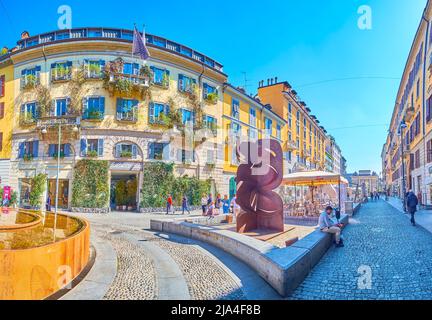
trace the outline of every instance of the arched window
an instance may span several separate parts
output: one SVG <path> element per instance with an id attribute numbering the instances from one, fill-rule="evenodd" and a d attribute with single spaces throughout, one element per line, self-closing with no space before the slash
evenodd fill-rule
<path id="1" fill-rule="evenodd" d="M 115 157 L 117 158 L 132 159 L 136 159 L 138 155 L 138 148 L 136 144 L 129 142 L 122 142 L 115 145 Z"/>

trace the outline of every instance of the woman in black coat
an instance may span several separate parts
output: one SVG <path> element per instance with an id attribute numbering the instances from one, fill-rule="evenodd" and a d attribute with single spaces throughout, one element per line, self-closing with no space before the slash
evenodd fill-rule
<path id="1" fill-rule="evenodd" d="M 408 212 L 411 214 L 411 222 L 414 227 L 415 225 L 415 217 L 414 217 L 417 210 L 418 200 L 417 196 L 411 191 L 410 191 L 407 196 L 407 198 L 406 203 Z"/>

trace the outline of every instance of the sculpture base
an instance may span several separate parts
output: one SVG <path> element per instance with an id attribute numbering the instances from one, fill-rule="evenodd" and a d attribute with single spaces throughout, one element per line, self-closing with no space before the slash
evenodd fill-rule
<path id="1" fill-rule="evenodd" d="M 237 224 L 236 228 L 238 233 L 244 233 L 251 232 L 255 230 L 260 229 L 270 230 L 276 232 L 285 232 L 284 228 L 283 211 L 282 209 L 271 215 L 258 215 L 255 213 L 246 212 L 242 208 L 236 218 Z"/>

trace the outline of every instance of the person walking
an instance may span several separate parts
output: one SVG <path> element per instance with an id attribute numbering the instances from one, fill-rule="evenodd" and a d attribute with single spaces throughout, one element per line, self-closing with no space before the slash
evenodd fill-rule
<path id="1" fill-rule="evenodd" d="M 51 210 L 51 193 L 48 193 L 47 199 L 46 202 L 46 211 L 50 212 Z"/>
<path id="2" fill-rule="evenodd" d="M 208 199 L 206 195 L 207 194 L 203 194 L 201 200 L 202 211 L 202 215 L 205 216 L 207 212 L 207 209 Z"/>
<path id="3" fill-rule="evenodd" d="M 234 215 L 234 217 L 238 217 L 237 216 L 240 212 L 241 208 L 239 204 L 238 206 L 236 199 L 237 201 L 237 197 L 235 194 L 232 200 L 231 199 L 231 204 Z"/>
<path id="4" fill-rule="evenodd" d="M 408 193 L 406 203 L 407 209 L 408 211 L 411 215 L 411 223 L 414 227 L 416 225 L 415 218 L 415 214 L 417 210 L 418 200 L 418 198 L 417 197 L 411 189 Z"/>
<path id="5" fill-rule="evenodd" d="M 229 214 L 230 212 L 230 202 L 228 198 L 228 195 L 224 195 L 224 199 L 222 200 L 223 214 Z"/>
<path id="6" fill-rule="evenodd" d="M 166 213 L 168 216 L 169 212 L 170 212 L 174 213 L 173 206 L 173 201 L 172 196 L 170 193 L 167 198 L 167 202 Z"/>
<path id="7" fill-rule="evenodd" d="M 220 214 L 220 211 L 222 207 L 222 198 L 220 194 L 217 194 L 215 202 L 215 207 L 216 211 L 215 214 Z"/>
<path id="8" fill-rule="evenodd" d="M 190 216 L 190 214 L 191 214 L 189 209 L 188 200 L 186 195 L 183 195 L 182 202 L 182 213 L 184 216 L 185 212 L 186 210 Z"/>
<path id="9" fill-rule="evenodd" d="M 209 220 L 210 220 L 214 219 L 215 209 L 215 203 L 213 201 L 208 205 L 207 214 Z"/>

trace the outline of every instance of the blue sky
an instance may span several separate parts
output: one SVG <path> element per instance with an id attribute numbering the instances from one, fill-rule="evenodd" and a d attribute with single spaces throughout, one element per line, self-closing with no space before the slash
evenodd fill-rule
<path id="1" fill-rule="evenodd" d="M 317 0 L 219 1 L 131 1 L 95 0 L 89 1 L 67 0 L 32 1 L 0 0 L 0 45 L 14 46 L 22 30 L 28 30 L 32 35 L 57 29 L 57 8 L 64 4 L 71 6 L 73 13 L 73 27 L 98 26 L 132 28 L 134 23 L 146 25 L 147 32 L 165 37 L 189 46 L 221 62 L 233 85 L 244 85 L 245 71 L 249 92 L 255 93 L 258 81 L 276 76 L 281 80 L 289 81 L 331 134 L 335 137 L 348 162 L 348 171 L 363 169 L 381 170 L 380 154 L 386 135 L 399 83 L 412 42 L 427 0 L 331 0 L 323 1 Z M 369 5 L 372 10 L 372 30 L 360 30 L 357 25 L 358 16 L 357 9 L 362 5 Z M 361 78 L 350 80 L 340 80 L 348 78 Z"/>

